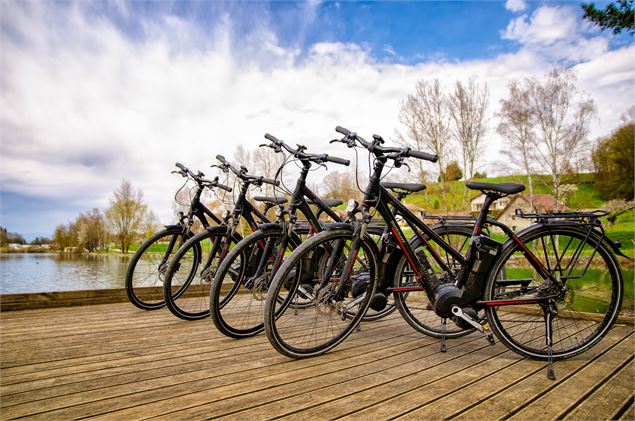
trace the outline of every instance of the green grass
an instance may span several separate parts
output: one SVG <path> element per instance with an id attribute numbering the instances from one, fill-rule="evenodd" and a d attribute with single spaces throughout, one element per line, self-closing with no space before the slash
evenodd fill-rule
<path id="1" fill-rule="evenodd" d="M 588 209 L 601 207 L 606 200 L 599 192 L 593 188 L 594 174 L 578 174 L 564 177 L 563 184 L 573 184 L 577 185 L 577 190 L 568 195 L 565 202 L 570 209 Z M 424 192 L 412 194 L 405 201 L 425 209 L 427 213 L 440 213 L 444 212 L 441 187 L 439 183 L 430 183 Z M 479 191 L 468 190 L 465 186 L 465 181 L 453 181 L 447 183 L 446 197 L 448 202 L 448 209 L 452 211 L 465 210 L 464 204 L 466 200 L 468 204 L 471 199 L 480 195 Z M 532 176 L 535 194 L 552 194 L 551 187 L 551 177 L 547 175 L 536 175 Z M 472 180 L 481 182 L 496 183 L 510 182 L 523 184 L 528 187 L 528 177 L 523 175 L 511 175 L 507 176 L 493 177 Z"/>

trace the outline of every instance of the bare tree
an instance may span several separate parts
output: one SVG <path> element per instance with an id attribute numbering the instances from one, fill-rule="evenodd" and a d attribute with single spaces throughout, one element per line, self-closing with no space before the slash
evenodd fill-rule
<path id="1" fill-rule="evenodd" d="M 590 118 L 595 112 L 593 100 L 586 97 L 578 91 L 575 85 L 576 78 L 574 71 L 567 69 L 553 68 L 543 80 L 534 78 L 527 80 L 528 94 L 529 103 L 535 114 L 538 142 L 536 150 L 541 163 L 549 172 L 552 177 L 552 185 L 553 193 L 557 203 L 562 199 L 560 189 L 562 182 L 563 168 L 572 167 L 571 163 L 581 152 L 586 145 L 589 130 L 588 125 Z"/>
<path id="2" fill-rule="evenodd" d="M 413 148 L 437 154 L 439 174 L 443 173 L 446 158 L 452 147 L 450 140 L 450 125 L 448 97 L 443 93 L 440 81 L 435 79 L 431 81 L 421 80 L 417 82 L 414 94 L 409 94 L 406 100 L 401 103 L 400 121 L 406 128 L 405 144 Z M 441 189 L 445 210 L 447 210 L 447 204 L 445 180 L 441 176 Z"/>
<path id="3" fill-rule="evenodd" d="M 535 159 L 536 137 L 534 131 L 534 113 L 529 101 L 529 93 L 527 87 L 515 79 L 508 84 L 509 94 L 508 98 L 500 100 L 501 108 L 497 115 L 500 119 L 497 129 L 498 134 L 502 136 L 506 143 L 503 154 L 507 156 L 511 163 L 521 168 L 527 176 L 530 196 L 530 207 L 535 211 L 533 200 L 533 189 L 532 172 L 535 166 Z"/>
<path id="4" fill-rule="evenodd" d="M 249 171 L 254 171 L 254 164 L 253 155 L 252 151 L 247 149 L 240 143 L 235 149 L 233 155 L 233 160 L 239 165 L 245 166 Z"/>
<path id="5" fill-rule="evenodd" d="M 77 241 L 79 246 L 91 252 L 106 247 L 107 239 L 108 234 L 106 228 L 106 223 L 103 215 L 99 209 L 95 208 L 92 211 L 80 214 L 74 223 L 77 236 Z"/>
<path id="6" fill-rule="evenodd" d="M 130 182 L 124 179 L 118 188 L 114 193 L 110 201 L 110 206 L 105 213 L 106 219 L 109 225 L 114 239 L 121 248 L 123 253 L 127 253 L 130 245 L 134 241 L 142 235 L 143 223 L 146 219 L 148 211 L 147 207 L 143 202 L 143 195 L 141 190 L 135 190 Z"/>
<path id="7" fill-rule="evenodd" d="M 253 172 L 257 175 L 272 179 L 274 178 L 284 159 L 283 155 L 267 147 L 260 147 L 252 152 L 252 154 L 254 165 Z M 273 191 L 274 186 L 267 184 L 263 184 L 266 194 L 270 195 Z"/>
<path id="8" fill-rule="evenodd" d="M 457 142 L 460 147 L 460 151 L 462 156 L 463 170 L 464 177 L 467 179 L 473 178 L 474 172 L 474 163 L 478 154 L 486 129 L 486 114 L 489 98 L 489 90 L 487 84 L 478 85 L 472 77 L 467 84 L 457 81 L 455 87 L 454 92 L 449 98 L 449 107 L 452 120 L 452 131 Z"/>
<path id="9" fill-rule="evenodd" d="M 327 198 L 340 199 L 345 202 L 349 199 L 353 198 L 357 200 L 361 200 L 361 193 L 357 187 L 357 182 L 355 176 L 355 170 L 347 172 L 335 171 L 331 171 L 323 178 L 323 186 L 325 191 L 325 195 Z"/>

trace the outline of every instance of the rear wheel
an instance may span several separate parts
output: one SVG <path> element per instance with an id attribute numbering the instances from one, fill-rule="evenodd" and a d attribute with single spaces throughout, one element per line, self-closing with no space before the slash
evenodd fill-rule
<path id="1" fill-rule="evenodd" d="M 352 229 L 337 228 L 317 234 L 300 245 L 284 262 L 275 275 L 265 302 L 264 322 L 268 339 L 277 351 L 292 358 L 301 358 L 319 355 L 335 347 L 349 335 L 361 320 L 367 309 L 376 286 L 378 264 L 376 246 L 369 236 L 364 237 L 351 264 L 349 279 L 340 279 L 348 258 L 353 234 Z M 359 278 L 363 273 L 370 276 L 368 282 Z M 311 296 L 310 305 L 306 305 L 308 296 Z M 336 294 L 341 287 L 341 296 Z M 355 315 L 349 318 L 349 313 Z"/>
<path id="2" fill-rule="evenodd" d="M 429 336 L 440 338 L 445 331 L 445 338 L 457 338 L 471 333 L 474 329 L 465 329 L 457 325 L 451 320 L 445 320 L 445 330 L 443 324 L 444 320 L 434 312 L 433 306 L 425 292 L 421 288 L 415 276 L 411 265 L 403 255 L 396 267 L 393 287 L 402 291 L 393 293 L 397 308 L 406 322 L 416 330 Z M 460 263 L 436 243 L 429 241 L 430 246 L 442 259 L 452 273 L 444 273 L 425 247 L 420 239 L 416 238 L 410 243 L 417 256 L 424 254 L 441 282 L 453 282 L 456 274 L 460 268 Z M 467 253 L 473 229 L 468 226 L 447 224 L 434 227 L 435 232 L 446 242 L 462 255 Z"/>
<path id="3" fill-rule="evenodd" d="M 553 350 L 553 359 L 564 359 L 585 351 L 600 341 L 618 317 L 623 297 L 623 278 L 615 257 L 604 241 L 594 235 L 588 235 L 588 231 L 571 226 L 543 226 L 528 232 L 520 237 L 523 245 L 531 251 L 554 278 L 563 283 L 565 290 L 550 305 L 544 297 L 555 295 L 557 291 L 542 279 L 524 255 L 522 247 L 514 243 L 506 247 L 495 264 L 485 287 L 484 300 L 514 300 L 538 298 L 539 302 L 535 304 L 511 305 L 486 308 L 487 317 L 493 331 L 504 344 L 517 353 L 530 358 L 547 359 L 546 332 L 546 311 L 556 311 L 552 324 Z"/>
<path id="4" fill-rule="evenodd" d="M 125 287 L 128 298 L 136 307 L 146 310 L 152 310 L 161 308 L 166 305 L 163 296 L 163 285 L 169 262 L 185 239 L 182 226 L 167 228 L 158 232 L 143 243 L 135 253 L 128 266 L 125 281 Z M 183 275 L 187 278 L 193 276 L 193 271 Z"/>

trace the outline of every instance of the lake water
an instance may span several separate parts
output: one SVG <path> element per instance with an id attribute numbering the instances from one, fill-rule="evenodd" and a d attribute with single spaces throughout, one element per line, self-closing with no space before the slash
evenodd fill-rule
<path id="1" fill-rule="evenodd" d="M 98 255 L 64 256 L 52 253 L 38 254 L 18 253 L 14 254 L 0 254 L 0 294 L 31 292 L 44 292 L 120 288 L 124 288 L 124 280 L 128 263 L 132 255 L 127 256 L 111 255 Z"/>

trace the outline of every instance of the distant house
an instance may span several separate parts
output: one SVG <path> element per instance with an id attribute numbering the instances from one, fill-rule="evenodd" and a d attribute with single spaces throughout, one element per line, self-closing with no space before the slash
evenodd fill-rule
<path id="1" fill-rule="evenodd" d="M 471 212 L 476 213 L 480 212 L 483 206 L 486 195 L 482 194 L 471 200 L 470 204 L 471 208 Z M 509 203 L 512 197 L 505 197 L 496 201 L 490 208 L 490 210 L 501 210 L 505 208 Z"/>
<path id="2" fill-rule="evenodd" d="M 516 209 L 520 209 L 524 213 L 533 213 L 530 203 L 530 194 L 517 194 L 497 200 L 490 209 L 497 211 L 496 220 L 501 222 L 511 228 L 512 230 L 517 231 L 525 228 L 533 223 L 533 219 L 519 218 L 515 216 Z M 556 200 L 553 196 L 546 194 L 534 194 L 533 199 L 535 211 L 539 213 L 546 212 L 560 212 L 567 209 L 564 205 L 560 205 L 556 206 Z M 484 202 L 485 195 L 481 195 L 471 200 L 471 208 L 472 212 L 477 212 L 481 210 Z"/>

